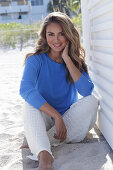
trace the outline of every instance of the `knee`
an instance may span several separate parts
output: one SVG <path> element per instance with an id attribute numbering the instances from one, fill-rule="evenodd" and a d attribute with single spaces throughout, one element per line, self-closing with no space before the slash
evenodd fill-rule
<path id="1" fill-rule="evenodd" d="M 96 97 L 92 94 L 88 96 L 87 97 L 89 108 L 91 106 L 92 109 L 95 108 L 93 109 L 97 109 L 99 105 L 99 100 L 96 98 L 98 97 Z"/>

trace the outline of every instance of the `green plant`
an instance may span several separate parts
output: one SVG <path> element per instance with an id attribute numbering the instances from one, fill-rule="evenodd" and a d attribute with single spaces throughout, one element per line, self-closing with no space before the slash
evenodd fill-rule
<path id="1" fill-rule="evenodd" d="M 3 24 L 0 23 L 0 46 L 10 47 L 15 48 L 17 44 L 23 43 L 27 42 L 32 39 L 37 39 L 37 33 L 41 25 L 40 22 L 39 22 L 35 24 L 24 25 L 20 23 L 15 23 L 11 22 L 9 25 L 9 23 Z"/>
<path id="2" fill-rule="evenodd" d="M 82 34 L 82 17 L 81 12 L 77 17 L 73 17 L 72 20 L 72 21 L 77 28 L 78 32 L 79 30 L 80 37 Z"/>

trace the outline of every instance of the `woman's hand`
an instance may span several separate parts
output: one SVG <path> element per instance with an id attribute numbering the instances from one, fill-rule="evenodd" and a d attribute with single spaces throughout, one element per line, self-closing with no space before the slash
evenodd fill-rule
<path id="1" fill-rule="evenodd" d="M 54 134 L 54 138 L 61 140 L 59 141 L 62 142 L 66 139 L 67 135 L 67 131 L 66 127 L 64 123 L 64 121 L 62 117 L 63 116 L 58 116 L 60 117 L 55 118 L 55 124 L 56 130 L 56 134 Z"/>
<path id="2" fill-rule="evenodd" d="M 68 42 L 64 49 L 62 53 L 62 57 L 65 62 L 66 57 L 67 58 L 69 58 L 68 54 L 69 42 Z"/>

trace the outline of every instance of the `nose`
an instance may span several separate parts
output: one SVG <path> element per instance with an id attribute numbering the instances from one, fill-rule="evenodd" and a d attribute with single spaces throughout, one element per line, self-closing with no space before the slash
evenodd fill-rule
<path id="1" fill-rule="evenodd" d="M 59 36 L 57 34 L 55 37 L 55 41 L 59 41 Z"/>

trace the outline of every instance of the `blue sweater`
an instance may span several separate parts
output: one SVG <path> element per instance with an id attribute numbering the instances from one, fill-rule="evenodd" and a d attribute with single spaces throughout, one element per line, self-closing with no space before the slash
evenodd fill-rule
<path id="1" fill-rule="evenodd" d="M 66 81 L 66 70 L 65 63 L 58 63 L 54 61 L 49 57 L 47 53 L 46 53 L 39 55 L 35 55 L 27 58 L 20 87 L 20 94 L 26 102 L 33 106 L 34 108 L 39 109 L 43 104 L 47 102 L 48 103 L 52 106 L 62 115 L 72 104 L 78 100 L 78 93 L 83 96 L 87 96 L 91 94 L 94 87 L 94 86 L 89 76 L 86 72 L 82 72 L 82 74 L 78 80 L 71 85 Z"/>

